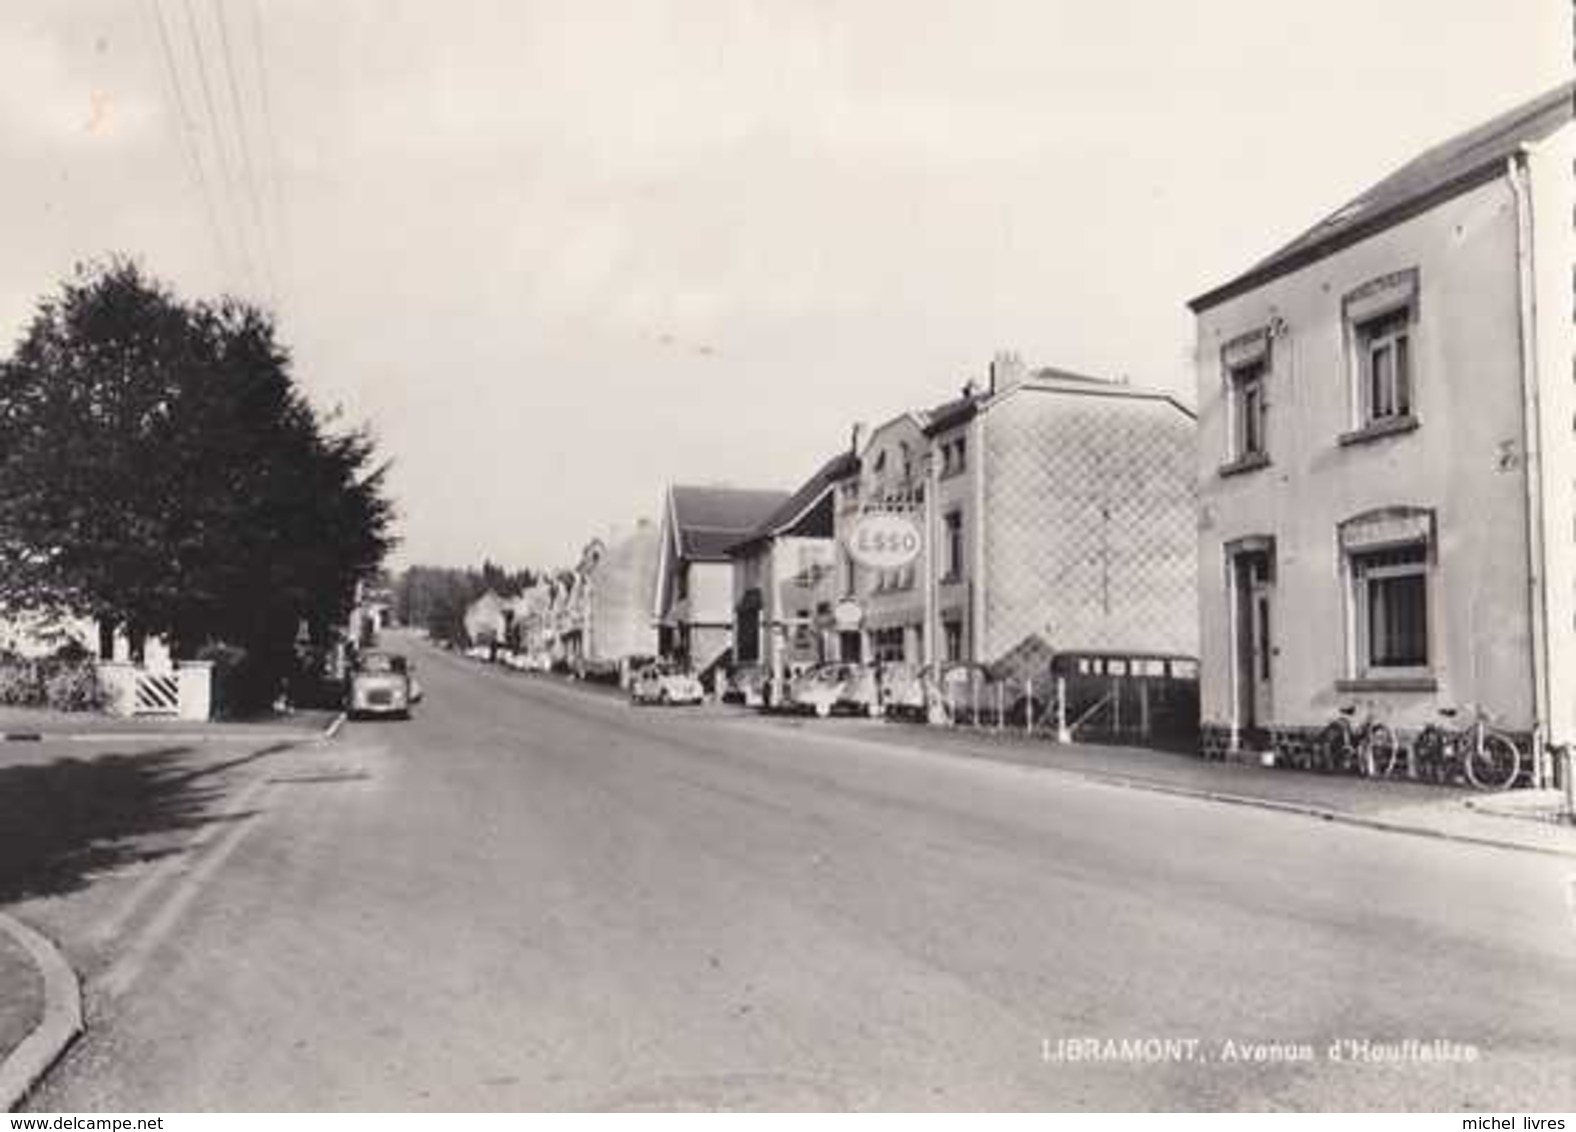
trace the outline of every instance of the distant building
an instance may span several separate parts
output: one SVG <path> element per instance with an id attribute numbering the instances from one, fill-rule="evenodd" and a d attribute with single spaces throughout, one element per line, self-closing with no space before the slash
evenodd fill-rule
<path id="1" fill-rule="evenodd" d="M 504 645 L 513 616 L 513 611 L 509 603 L 494 591 L 488 590 L 469 604 L 464 615 L 464 625 L 467 636 L 472 644 Z"/>
<path id="2" fill-rule="evenodd" d="M 1013 355 L 1003 354 L 992 364 L 989 384 L 929 410 L 903 414 L 874 429 L 862 451 L 859 474 L 847 482 L 837 510 L 839 595 L 856 607 L 859 633 L 842 637 L 843 658 L 930 664 L 969 663 L 989 666 L 998 676 L 1043 679 L 1056 656 L 1095 654 L 1192 662 L 1197 648 L 1195 563 L 1194 420 L 1191 411 L 1168 394 L 1048 368 L 1029 370 Z M 918 527 L 923 552 L 906 564 L 876 569 L 856 563 L 848 547 L 862 516 L 882 510 L 904 514 Z"/>
<path id="3" fill-rule="evenodd" d="M 1246 272 L 1196 299 L 1201 499 L 1199 527 L 1202 715 L 1211 749 L 1257 751 L 1302 743 L 1350 703 L 1374 711 L 1402 731 L 1427 725 L 1443 705 L 1479 706 L 1526 739 L 1576 739 L 1576 391 L 1572 378 L 1573 157 L 1572 88 L 1569 84 L 1427 151 Z"/>
<path id="4" fill-rule="evenodd" d="M 728 549 L 749 535 L 788 498 L 788 492 L 676 485 L 669 488 L 664 503 L 652 608 L 658 631 L 659 654 L 703 671 L 731 647 L 733 632 L 733 578 Z"/>
<path id="5" fill-rule="evenodd" d="M 835 515 L 837 542 L 836 577 L 839 585 L 835 597 L 855 607 L 860 619 L 841 630 L 839 659 L 850 661 L 905 661 L 917 668 L 930 659 L 926 651 L 927 593 L 926 558 L 921 554 L 902 567 L 873 569 L 857 566 L 847 550 L 857 518 L 868 511 L 903 510 L 917 523 L 923 538 L 929 441 L 925 434 L 926 413 L 908 411 L 875 427 L 862 441 L 856 473 L 841 483 Z"/>
<path id="6" fill-rule="evenodd" d="M 833 604 L 840 595 L 835 535 L 838 486 L 858 473 L 859 460 L 852 451 L 843 451 L 825 462 L 799 489 L 776 507 L 755 529 L 728 550 L 733 563 L 733 636 L 735 665 L 758 667 L 776 689 L 794 667 L 841 658 Z"/>
<path id="7" fill-rule="evenodd" d="M 607 539 L 593 539 L 584 549 L 576 571 L 578 600 L 572 620 L 563 631 L 566 660 L 581 673 L 619 671 L 633 658 L 657 656 L 659 636 L 651 615 L 656 583 L 659 536 L 657 526 L 648 519 L 640 519 L 626 533 L 612 532 Z"/>

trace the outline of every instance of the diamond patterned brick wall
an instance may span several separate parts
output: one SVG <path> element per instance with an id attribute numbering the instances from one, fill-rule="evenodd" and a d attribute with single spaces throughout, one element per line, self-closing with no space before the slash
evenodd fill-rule
<path id="1" fill-rule="evenodd" d="M 1194 421 L 1168 401 L 1024 389 L 992 410 L 985 421 L 986 475 L 985 487 L 986 565 L 984 660 L 1042 672 L 1049 651 L 1091 650 L 1197 654 L 1197 621 Z"/>

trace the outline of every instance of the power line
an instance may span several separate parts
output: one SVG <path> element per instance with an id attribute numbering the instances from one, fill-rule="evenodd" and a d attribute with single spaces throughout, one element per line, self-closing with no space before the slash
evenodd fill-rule
<path id="1" fill-rule="evenodd" d="M 268 246 L 268 229 L 265 223 L 250 146 L 246 115 L 237 78 L 226 16 L 222 0 L 215 0 L 214 5 L 219 30 L 223 65 L 234 111 L 236 129 L 241 155 L 242 180 L 250 203 L 257 232 L 261 264 L 271 300 L 277 303 L 277 287 Z"/>
<path id="2" fill-rule="evenodd" d="M 219 268 L 222 274 L 229 273 L 231 256 L 223 236 L 211 189 L 205 176 L 199 148 L 195 140 L 192 118 L 180 79 L 166 21 L 158 0 L 149 0 L 155 23 L 165 68 L 166 78 L 180 123 L 177 140 L 188 163 L 192 177 L 202 201 Z"/>
<path id="3" fill-rule="evenodd" d="M 265 145 L 268 152 L 269 179 L 276 224 L 275 231 L 280 250 L 286 260 L 284 267 L 288 276 L 290 268 L 291 251 L 283 190 L 283 169 L 271 105 L 270 86 L 265 58 L 266 53 L 260 0 L 251 0 L 250 6 L 255 65 L 259 92 Z"/>
<path id="4" fill-rule="evenodd" d="M 195 15 L 190 0 L 182 0 L 190 39 L 197 66 L 200 87 L 209 122 L 209 131 L 220 167 L 225 175 L 221 178 L 228 202 L 228 210 L 233 214 L 239 212 L 234 203 L 234 188 L 229 172 L 229 163 L 223 143 L 223 130 L 217 110 Z M 258 273 L 247 245 L 245 224 L 237 222 L 236 226 L 237 244 L 241 251 L 241 262 L 250 287 L 257 287 Z"/>

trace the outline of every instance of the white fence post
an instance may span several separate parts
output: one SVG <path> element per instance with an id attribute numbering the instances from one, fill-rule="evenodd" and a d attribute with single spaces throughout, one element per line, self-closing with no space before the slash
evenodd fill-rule
<path id="1" fill-rule="evenodd" d="M 1066 680 L 1064 676 L 1057 676 L 1057 742 L 1064 744 L 1071 742 L 1071 733 L 1067 726 L 1066 709 Z"/>
<path id="2" fill-rule="evenodd" d="M 1032 737 L 1034 725 L 1034 706 L 1032 677 L 1027 677 L 1026 681 L 1025 702 L 1025 737 Z"/>
<path id="3" fill-rule="evenodd" d="M 179 719 L 205 721 L 211 718 L 212 704 L 212 661 L 181 661 L 176 665 L 179 682 Z"/>

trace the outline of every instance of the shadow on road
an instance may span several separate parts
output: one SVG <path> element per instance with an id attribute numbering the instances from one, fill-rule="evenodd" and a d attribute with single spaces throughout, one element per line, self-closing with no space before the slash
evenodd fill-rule
<path id="1" fill-rule="evenodd" d="M 131 863 L 166 856 L 181 849 L 167 835 L 246 815 L 218 816 L 212 812 L 223 790 L 219 772 L 290 747 L 280 743 L 219 764 L 193 768 L 187 760 L 189 748 L 173 747 L 135 753 L 110 753 L 88 759 L 62 758 L 49 763 L 0 767 L 0 905 L 26 898 L 67 893 L 87 886 L 93 876 Z"/>

